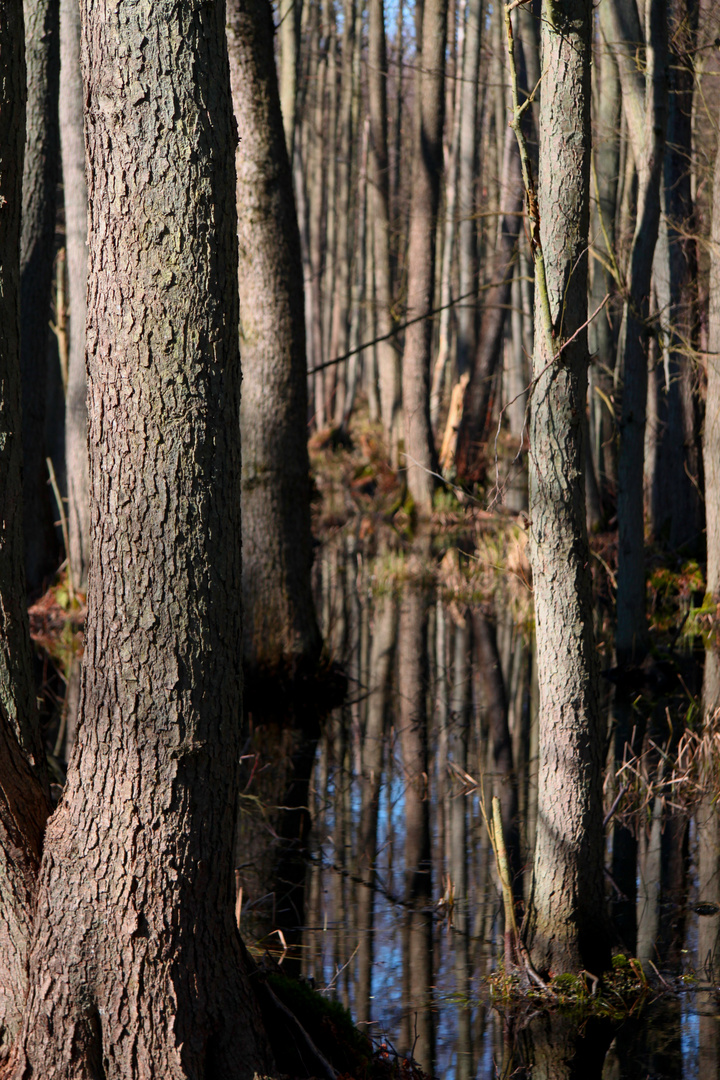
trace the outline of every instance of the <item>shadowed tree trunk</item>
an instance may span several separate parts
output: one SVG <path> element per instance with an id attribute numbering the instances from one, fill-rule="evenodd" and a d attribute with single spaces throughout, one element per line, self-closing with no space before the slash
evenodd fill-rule
<path id="1" fill-rule="evenodd" d="M 697 46 L 699 5 L 697 0 L 670 0 L 671 48 L 669 67 L 668 130 L 664 161 L 663 210 L 654 271 L 663 336 L 664 379 L 658 403 L 661 425 L 652 489 L 652 520 L 655 536 L 662 537 L 674 548 L 698 538 L 702 528 L 700 496 L 700 445 L 695 386 L 696 380 L 692 351 L 697 348 L 699 327 L 697 246 L 691 172 L 693 156 L 692 121 L 695 74 L 693 62 Z"/>
<path id="2" fill-rule="evenodd" d="M 27 128 L 23 178 L 21 252 L 21 345 L 24 520 L 27 582 L 31 592 L 41 587 L 44 577 L 55 569 L 57 551 L 53 529 L 53 516 L 45 455 L 45 427 L 48 337 L 55 248 L 56 192 L 59 157 L 58 103 L 60 56 L 59 31 L 59 0 L 25 0 L 27 83 Z"/>
<path id="3" fill-rule="evenodd" d="M 43 830 L 48 807 L 40 778 L 45 782 L 43 749 L 38 728 L 32 672 L 25 589 L 21 483 L 19 276 L 21 189 L 25 132 L 25 88 L 23 0 L 5 0 L 0 6 L 0 145 L 3 149 L 0 165 L 0 292 L 0 1062 L 4 1059 L 19 1029 L 27 987 L 27 955 Z"/>
<path id="4" fill-rule="evenodd" d="M 429 314 L 433 306 L 435 282 L 435 244 L 441 173 L 443 161 L 444 81 L 446 43 L 447 0 L 424 0 L 422 7 L 422 28 L 419 46 L 419 67 L 415 75 L 415 123 L 409 232 L 407 313 L 409 319 L 420 319 L 407 328 L 403 358 L 403 397 L 406 459 L 409 491 L 419 510 L 426 512 L 431 508 L 435 481 L 431 473 L 437 469 L 429 414 L 430 364 L 433 325 Z"/>
<path id="5" fill-rule="evenodd" d="M 609 961 L 609 937 L 604 904 L 602 782 L 604 732 L 599 710 L 584 490 L 588 348 L 586 334 L 590 151 L 590 78 L 592 7 L 590 0 L 557 0 L 542 21 L 543 89 L 540 109 L 539 248 L 536 254 L 536 320 L 530 456 L 531 564 L 533 569 L 540 704 L 539 788 L 533 877 L 524 931 L 533 963 L 540 973 L 603 969 Z"/>
<path id="6" fill-rule="evenodd" d="M 222 4 L 191 8 L 160 0 L 141 10 L 86 0 L 83 9 L 83 44 L 91 225 L 88 319 L 92 541 L 80 729 L 63 799 L 46 832 L 30 961 L 30 989 L 11 1076 L 182 1080 L 211 1075 L 244 1079 L 271 1068 L 234 921 L 231 867 L 239 747 L 241 691 L 239 382 L 234 134 Z"/>
<path id="7" fill-rule="evenodd" d="M 86 589 L 89 558 L 90 529 L 85 352 L 85 333 L 87 270 L 87 198 L 83 120 L 83 100 L 80 64 L 80 8 L 77 0 L 61 0 L 60 27 L 61 62 L 60 83 L 60 121 L 66 242 L 70 311 L 70 338 L 65 420 L 65 449 L 68 503 L 69 560 L 74 588 Z"/>
<path id="8" fill-rule="evenodd" d="M 617 657 L 620 664 L 642 660 L 647 644 L 645 597 L 643 469 L 647 388 L 647 325 L 652 267 L 660 215 L 660 187 L 664 152 L 667 100 L 667 0 L 651 0 L 646 9 L 646 34 L 642 35 L 636 0 L 610 0 L 608 15 L 614 39 L 629 135 L 638 175 L 638 202 L 627 284 L 627 295 L 621 332 L 620 361 L 615 376 L 623 381 L 618 470 L 618 504 Z M 644 80 L 636 62 L 637 49 L 645 44 L 646 74 Z"/>
<path id="9" fill-rule="evenodd" d="M 237 155 L 237 185 L 241 356 L 243 387 L 240 420 L 243 446 L 242 501 L 245 703 L 255 757 L 248 794 L 263 800 L 260 817 L 246 809 L 239 817 L 239 861 L 245 865 L 251 853 L 256 864 L 241 875 L 247 901 L 268 893 L 274 900 L 256 913 L 260 935 L 281 927 L 289 944 L 296 948 L 303 923 L 309 787 L 323 708 L 319 688 L 320 637 L 311 590 L 310 472 L 306 436 L 307 398 L 305 336 L 300 242 L 273 55 L 272 9 L 267 0 L 230 0 L 228 7 L 229 52 L 235 113 L 240 139 Z M 290 962 L 299 963 L 296 949 Z"/>

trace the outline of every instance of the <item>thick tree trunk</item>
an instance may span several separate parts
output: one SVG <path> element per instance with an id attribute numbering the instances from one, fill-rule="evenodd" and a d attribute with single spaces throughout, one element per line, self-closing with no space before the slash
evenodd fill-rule
<path id="1" fill-rule="evenodd" d="M 70 336 L 65 418 L 65 449 L 68 505 L 69 561 L 74 588 L 86 589 L 89 560 L 90 522 L 85 353 L 85 331 L 87 276 L 87 198 L 83 120 L 83 100 L 80 61 L 80 9 L 77 0 L 61 0 L 60 23 L 61 68 L 60 73 L 60 127 L 70 312 Z"/>
<path id="2" fill-rule="evenodd" d="M 403 361 L 403 398 L 408 489 L 418 508 L 425 513 L 431 509 L 435 481 L 432 474 L 436 469 L 435 453 L 429 415 L 430 363 L 432 336 L 432 321 L 429 314 L 433 305 L 435 282 L 435 244 L 442 160 L 447 0 L 425 0 L 422 9 L 422 45 L 415 85 L 416 103 L 409 234 L 407 311 L 409 319 L 418 319 L 406 331 Z"/>
<path id="3" fill-rule="evenodd" d="M 92 516 L 92 547 L 80 730 L 63 800 L 46 833 L 30 964 L 30 990 L 12 1076 L 67 1078 L 249 1078 L 269 1065 L 263 1030 L 255 1010 L 234 920 L 231 867 L 241 703 L 239 378 L 234 134 L 222 4 L 193 8 L 158 0 L 148 9 L 109 9 L 99 0 L 85 0 L 83 46 L 91 222 L 88 334 Z"/>
<path id="4" fill-rule="evenodd" d="M 37 722 L 25 594 L 21 483 L 19 276 L 21 189 L 25 130 L 25 82 L 23 9 L 21 0 L 6 0 L 0 7 L 0 146 L 4 147 L 0 167 L 0 304 L 0 1060 L 4 1059 L 19 1029 L 27 987 L 27 959 L 37 872 L 48 805 L 38 776 L 44 776 L 44 755 Z"/>
<path id="5" fill-rule="evenodd" d="M 23 481 L 26 574 L 30 592 L 39 589 L 45 576 L 55 570 L 57 550 L 53 530 L 53 517 L 45 456 L 45 428 L 48 334 L 55 249 L 56 189 L 59 158 L 58 102 L 60 57 L 59 32 L 59 0 L 25 0 L 27 83 L 27 125 L 22 196 L 21 271 L 21 349 L 22 395 Z"/>
<path id="6" fill-rule="evenodd" d="M 592 9 L 591 0 L 558 0 L 547 12 L 542 24 L 543 88 L 540 112 L 539 203 L 541 252 L 545 263 L 547 295 L 543 296 L 541 265 L 536 280 L 536 321 L 530 457 L 531 559 L 534 582 L 540 702 L 539 784 L 536 845 L 525 932 L 534 965 L 542 973 L 584 969 L 600 971 L 610 959 L 604 900 L 602 802 L 603 728 L 599 711 L 584 491 L 588 349 L 586 337 L 590 151 L 590 76 Z"/>

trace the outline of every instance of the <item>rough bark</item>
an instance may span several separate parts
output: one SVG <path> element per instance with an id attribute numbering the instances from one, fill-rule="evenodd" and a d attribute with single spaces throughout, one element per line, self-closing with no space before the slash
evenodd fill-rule
<path id="1" fill-rule="evenodd" d="M 43 750 L 37 723 L 25 594 L 21 488 L 19 274 L 21 189 L 25 132 L 25 81 L 23 12 L 21 0 L 8 0 L 0 6 L 0 200 L 3 210 L 0 216 L 0 1061 L 4 1058 L 19 1028 L 27 986 L 27 958 L 36 878 L 48 805 L 38 776 L 44 776 Z"/>
<path id="2" fill-rule="evenodd" d="M 240 419 L 243 446 L 242 489 L 244 652 L 246 671 L 276 678 L 278 671 L 292 675 L 317 663 L 321 643 L 311 591 L 310 473 L 306 434 L 307 400 L 305 338 L 300 241 L 273 57 L 272 10 L 267 0 L 232 0 L 228 5 L 228 39 L 235 113 L 240 139 L 237 156 L 241 360 L 243 385 Z"/>
<path id="3" fill-rule="evenodd" d="M 87 129 L 90 230 L 87 351 L 89 372 L 92 544 L 79 736 L 62 803 L 46 831 L 30 962 L 30 990 L 12 1076 L 67 1078 L 246 1078 L 267 1070 L 268 1058 L 234 922 L 231 866 L 241 702 L 239 387 L 236 224 L 233 123 L 222 4 L 190 8 L 159 0 L 143 10 L 88 0 L 83 4 L 83 61 Z"/>
<path id="4" fill-rule="evenodd" d="M 406 330 L 403 360 L 403 399 L 408 489 L 418 508 L 426 513 L 431 507 L 434 488 L 435 455 L 429 412 L 429 393 L 432 322 L 429 314 L 432 309 L 435 284 L 435 244 L 441 172 L 443 160 L 444 80 L 447 12 L 447 0 L 425 0 L 422 9 L 421 49 L 415 87 L 416 103 L 409 232 L 407 313 L 409 319 L 419 319 Z"/>
<path id="5" fill-rule="evenodd" d="M 590 62 L 592 14 L 591 1 L 556 0 L 547 10 L 542 24 L 543 90 L 540 111 L 539 237 L 548 293 L 542 296 L 542 263 L 536 277 L 536 322 L 530 458 L 531 560 L 534 584 L 540 703 L 539 791 L 533 877 L 524 932 L 536 970 L 546 973 L 587 968 L 598 972 L 609 962 L 609 938 L 604 907 L 602 800 L 603 729 L 599 712 L 584 490 L 588 348 L 586 334 L 590 151 Z"/>
<path id="6" fill-rule="evenodd" d="M 59 156 L 58 100 L 59 86 L 59 0 L 24 0 L 28 99 L 22 202 L 21 265 L 21 345 L 24 520 L 27 580 L 30 591 L 38 590 L 46 575 L 56 568 L 56 549 L 45 453 L 45 419 L 48 337 L 55 242 L 56 190 Z"/>
<path id="7" fill-rule="evenodd" d="M 90 529 L 85 352 L 85 330 L 87 274 L 87 197 L 83 119 L 83 102 L 80 60 L 80 8 L 77 0 L 61 0 L 60 9 L 60 125 L 70 317 L 68 371 L 65 413 L 65 449 L 68 503 L 67 508 L 69 543 L 68 557 L 74 588 L 86 589 L 89 558 Z"/>

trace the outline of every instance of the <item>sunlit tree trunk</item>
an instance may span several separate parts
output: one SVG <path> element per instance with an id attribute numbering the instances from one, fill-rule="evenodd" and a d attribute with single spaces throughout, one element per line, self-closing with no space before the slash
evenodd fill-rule
<path id="1" fill-rule="evenodd" d="M 83 4 L 83 58 L 87 130 L 90 225 L 88 317 L 92 539 L 80 729 L 63 799 L 46 832 L 30 960 L 30 989 L 11 1076 L 183 1080 L 211 1074 L 245 1080 L 272 1069 L 233 917 L 232 846 L 237 797 L 241 694 L 239 374 L 234 132 L 222 4 L 198 9 L 158 0 L 147 8 L 109 9 L 98 0 Z"/>
<path id="2" fill-rule="evenodd" d="M 405 448 L 409 491 L 418 508 L 425 513 L 431 508 L 435 481 L 432 473 L 437 469 L 429 414 L 430 362 L 433 326 L 429 314 L 433 306 L 435 282 L 435 244 L 442 160 L 447 0 L 425 0 L 422 9 L 422 24 L 418 71 L 415 76 L 415 121 L 409 234 L 407 311 L 409 319 L 418 319 L 406 331 L 403 361 L 403 399 L 405 430 Z"/>
<path id="3" fill-rule="evenodd" d="M 80 8 L 76 0 L 61 0 L 60 23 L 61 68 L 60 73 L 60 136 L 61 140 L 68 284 L 70 297 L 70 336 L 65 418 L 65 447 L 68 502 L 69 561 L 74 588 L 86 589 L 89 558 L 90 526 L 85 355 L 85 330 L 87 271 L 87 191 L 86 186 L 82 83 L 80 67 Z"/>
<path id="4" fill-rule="evenodd" d="M 370 162 L 370 176 L 372 187 L 371 202 L 373 213 L 375 303 L 377 334 L 383 338 L 392 331 L 392 287 L 390 253 L 389 161 L 388 151 L 387 92 L 388 71 L 383 0 L 368 0 L 368 67 L 367 71 L 368 97 L 371 125 Z M 392 461 L 396 456 L 396 431 L 401 404 L 401 379 L 399 355 L 396 342 L 383 341 L 378 344 L 378 366 L 381 414 L 385 437 Z"/>
<path id="5" fill-rule="evenodd" d="M 533 570 L 540 700 L 539 790 L 533 878 L 524 931 L 534 965 L 542 973 L 586 969 L 599 971 L 609 962 L 609 941 L 604 904 L 602 782 L 604 735 L 599 709 L 584 491 L 588 349 L 586 336 L 590 155 L 590 76 L 592 12 L 591 0 L 557 0 L 542 21 L 543 90 L 540 110 L 539 237 L 546 275 L 536 258 L 536 322 L 530 458 L 531 563 Z"/>
<path id="6" fill-rule="evenodd" d="M 457 312 L 457 373 L 459 377 L 469 368 L 474 351 L 475 339 L 476 305 L 471 294 L 477 286 L 477 262 L 475 208 L 475 187 L 477 180 L 478 136 L 477 121 L 478 115 L 480 52 L 483 23 L 483 0 L 468 0 L 464 40 L 461 99 L 460 107 L 461 115 L 457 210 L 458 222 L 458 293 L 461 298 Z"/>

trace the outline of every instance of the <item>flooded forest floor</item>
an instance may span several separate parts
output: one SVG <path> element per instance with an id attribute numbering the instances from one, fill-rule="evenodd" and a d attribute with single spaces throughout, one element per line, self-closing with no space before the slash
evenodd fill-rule
<path id="1" fill-rule="evenodd" d="M 705 661 L 716 642 L 717 611 L 705 602 L 702 551 L 647 548 L 647 595 L 652 649 L 642 667 L 619 670 L 612 660 L 617 536 L 612 523 L 590 536 L 600 692 L 607 729 L 605 788 L 606 890 L 615 928 L 614 970 L 601 987 L 590 977 L 552 982 L 550 999 L 515 994 L 512 981 L 496 977 L 503 964 L 503 916 L 497 869 L 486 822 L 493 795 L 499 798 L 519 918 L 527 891 L 536 824 L 537 703 L 532 592 L 521 462 L 510 471 L 491 464 L 486 488 L 471 497 L 450 486 L 438 491 L 431 520 L 420 522 L 371 425 L 359 425 L 350 442 L 325 433 L 310 445 L 315 486 L 313 587 L 328 661 L 343 670 L 349 684 L 344 704 L 322 719 L 311 762 L 308 831 L 300 843 L 304 872 L 294 936 L 277 928 L 282 874 L 270 889 L 238 867 L 240 927 L 259 964 L 281 979 L 289 972 L 327 999 L 337 999 L 372 1041 L 375 1076 L 390 1062 L 453 1080 L 515 1076 L 654 1077 L 670 1080 L 720 1076 L 720 825 L 716 803 L 720 755 L 716 726 L 704 724 L 700 702 Z M 84 610 L 62 576 L 30 609 L 55 793 L 59 797 L 74 733 Z M 256 758 L 241 797 L 258 833 L 269 827 Z"/>

